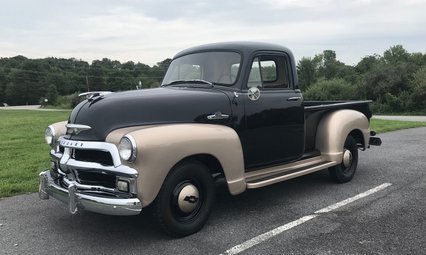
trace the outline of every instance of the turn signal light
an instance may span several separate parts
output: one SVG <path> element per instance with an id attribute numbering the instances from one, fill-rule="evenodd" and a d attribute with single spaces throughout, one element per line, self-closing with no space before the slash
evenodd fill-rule
<path id="1" fill-rule="evenodd" d="M 129 182 L 127 181 L 122 180 L 118 180 L 117 183 L 117 188 L 119 191 L 126 192 L 128 193 L 129 191 Z"/>

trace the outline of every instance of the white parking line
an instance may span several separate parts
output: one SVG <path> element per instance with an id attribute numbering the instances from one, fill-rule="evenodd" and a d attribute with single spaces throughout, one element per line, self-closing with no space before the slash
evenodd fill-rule
<path id="1" fill-rule="evenodd" d="M 271 238 L 285 231 L 289 230 L 310 220 L 315 218 L 323 213 L 327 213 L 349 204 L 362 198 L 364 198 L 375 193 L 384 189 L 392 185 L 391 183 L 385 183 L 355 196 L 334 204 L 326 207 L 313 213 L 315 214 L 305 216 L 284 225 L 278 227 L 267 232 L 257 236 L 251 239 L 233 247 L 225 251 L 224 254 L 232 255 L 233 254 L 237 254 Z"/>
<path id="2" fill-rule="evenodd" d="M 273 237 L 285 231 L 304 223 L 318 216 L 319 215 L 309 215 L 303 217 L 299 219 L 281 226 L 271 230 L 265 233 L 255 237 L 245 242 L 235 246 L 228 250 L 223 253 L 226 254 L 237 254 L 256 245 Z"/>
<path id="3" fill-rule="evenodd" d="M 381 185 L 380 185 L 365 192 L 359 194 L 355 196 L 342 201 L 329 206 L 319 210 L 314 213 L 317 214 L 318 214 L 330 212 L 348 204 L 360 199 L 368 196 L 379 191 L 384 189 L 392 185 L 391 183 L 385 183 Z"/>

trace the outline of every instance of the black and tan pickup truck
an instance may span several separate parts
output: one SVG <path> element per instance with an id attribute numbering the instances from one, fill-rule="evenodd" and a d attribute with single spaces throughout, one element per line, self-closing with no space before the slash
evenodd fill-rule
<path id="1" fill-rule="evenodd" d="M 40 173 L 40 198 L 47 199 L 51 196 L 67 204 L 71 213 L 83 210 L 112 215 L 136 215 L 149 206 L 160 225 L 169 235 L 184 236 L 199 231 L 207 220 L 215 200 L 215 182 L 223 179 L 230 194 L 237 195 L 249 189 L 256 189 L 317 171 L 328 169 L 332 179 L 340 183 L 348 182 L 353 178 L 358 163 L 358 150 L 363 150 L 382 143 L 370 129 L 369 122 L 371 115 L 368 101 L 340 102 L 314 102 L 304 101 L 298 83 L 294 57 L 289 49 L 278 45 L 260 43 L 235 42 L 204 45 L 182 51 L 174 57 L 159 88 L 120 92 L 93 92 L 83 93 L 88 97 L 72 111 L 68 120 L 50 125 L 45 132 L 46 141 L 51 147 L 51 168 Z"/>

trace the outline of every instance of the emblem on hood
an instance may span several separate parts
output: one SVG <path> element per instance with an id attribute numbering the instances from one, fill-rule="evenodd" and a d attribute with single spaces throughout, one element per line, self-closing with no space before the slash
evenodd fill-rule
<path id="1" fill-rule="evenodd" d="M 79 133 L 83 131 L 90 130 L 91 128 L 90 126 L 77 124 L 66 124 L 67 132 L 65 133 L 72 135 L 78 135 Z"/>

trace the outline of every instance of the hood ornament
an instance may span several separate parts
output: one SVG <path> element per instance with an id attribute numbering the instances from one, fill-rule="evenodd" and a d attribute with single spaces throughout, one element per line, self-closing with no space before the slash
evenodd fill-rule
<path id="1" fill-rule="evenodd" d="M 87 92 L 79 94 L 79 98 L 81 96 L 86 96 L 86 98 L 90 101 L 91 101 L 95 98 L 93 97 L 97 97 L 105 95 L 112 93 L 111 91 L 90 91 L 92 92 Z"/>
<path id="2" fill-rule="evenodd" d="M 81 132 L 83 131 L 90 130 L 91 128 L 90 126 L 77 124 L 66 124 L 67 131 L 66 133 L 70 135 L 77 135 Z"/>

